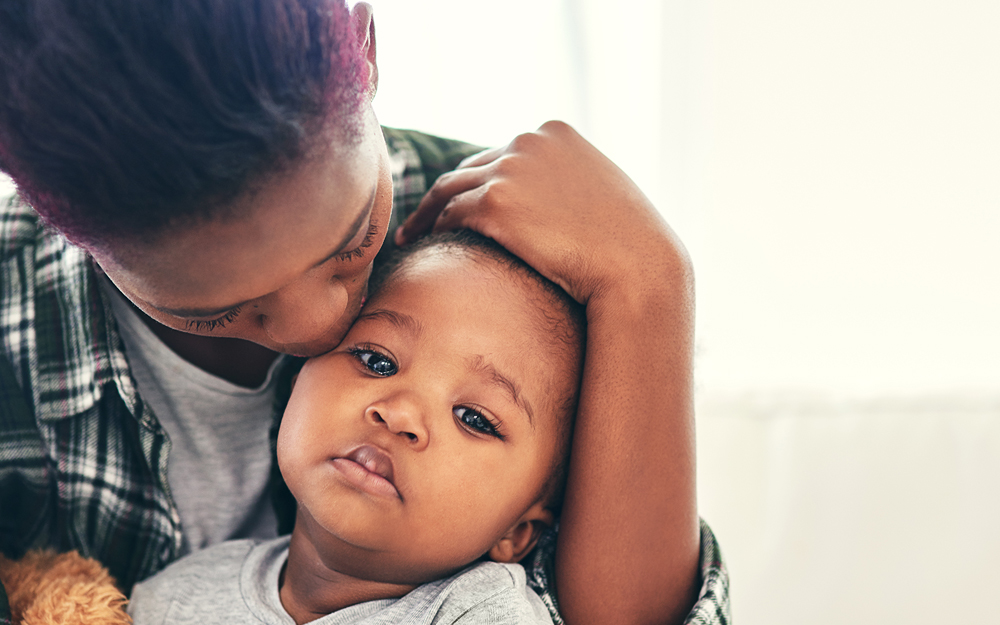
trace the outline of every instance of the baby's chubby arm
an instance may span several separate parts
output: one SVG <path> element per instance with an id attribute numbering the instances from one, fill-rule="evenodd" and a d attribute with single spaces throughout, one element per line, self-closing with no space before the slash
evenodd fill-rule
<path id="1" fill-rule="evenodd" d="M 537 131 L 519 136 L 507 146 L 469 157 L 457 171 L 441 176 L 396 237 L 401 245 L 432 229 L 472 228 L 500 242 L 586 306 L 588 324 L 586 361 L 556 558 L 559 607 L 567 623 L 681 623 L 695 600 L 698 580 L 699 532 L 696 506 L 692 374 L 694 296 L 691 263 L 681 243 L 635 184 L 618 168 L 565 123 L 549 122 Z"/>

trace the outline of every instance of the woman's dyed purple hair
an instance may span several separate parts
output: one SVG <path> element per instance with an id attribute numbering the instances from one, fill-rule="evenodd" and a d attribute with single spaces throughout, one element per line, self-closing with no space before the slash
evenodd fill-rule
<path id="1" fill-rule="evenodd" d="M 309 154 L 332 121 L 355 140 L 368 79 L 344 0 L 0 0 L 0 168 L 11 175 L 19 190 L 45 220 L 77 242 L 92 243 L 156 232 L 172 224 L 211 214 L 261 178 L 277 173 Z"/>

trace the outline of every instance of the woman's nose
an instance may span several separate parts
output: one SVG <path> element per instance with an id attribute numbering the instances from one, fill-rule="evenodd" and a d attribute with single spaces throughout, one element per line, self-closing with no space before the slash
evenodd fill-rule
<path id="1" fill-rule="evenodd" d="M 347 310 L 349 298 L 346 287 L 342 282 L 322 276 L 310 276 L 306 275 L 268 296 L 262 304 L 264 308 L 263 328 L 271 340 L 280 345 L 299 345 L 320 341 L 325 338 L 331 328 L 339 322 Z"/>
<path id="2" fill-rule="evenodd" d="M 410 445 L 418 450 L 426 447 L 429 441 L 429 434 L 424 417 L 424 413 L 414 396 L 407 394 L 399 394 L 392 397 L 374 403 L 366 409 L 365 418 L 374 424 L 386 427 L 392 433 L 407 440 Z"/>

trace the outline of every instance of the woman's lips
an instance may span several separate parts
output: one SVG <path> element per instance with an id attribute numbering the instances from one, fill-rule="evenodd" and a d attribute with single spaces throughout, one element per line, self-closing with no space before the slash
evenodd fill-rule
<path id="1" fill-rule="evenodd" d="M 394 484 L 394 474 L 392 460 L 386 453 L 371 445 L 362 445 L 342 457 L 332 458 L 331 463 L 348 482 L 359 490 L 376 496 L 403 499 Z"/>

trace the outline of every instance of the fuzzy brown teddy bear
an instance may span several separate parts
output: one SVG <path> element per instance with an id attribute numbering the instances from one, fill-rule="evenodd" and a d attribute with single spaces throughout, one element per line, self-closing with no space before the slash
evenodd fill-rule
<path id="1" fill-rule="evenodd" d="M 82 557 L 76 552 L 57 554 L 52 551 L 31 551 L 15 562 L 0 555 L 0 578 L 9 606 L 3 606 L 3 591 L 0 589 L 0 625 L 118 625 L 130 625 L 132 621 L 125 611 L 126 598 L 117 588 L 112 577 L 104 567 L 95 560 Z"/>

